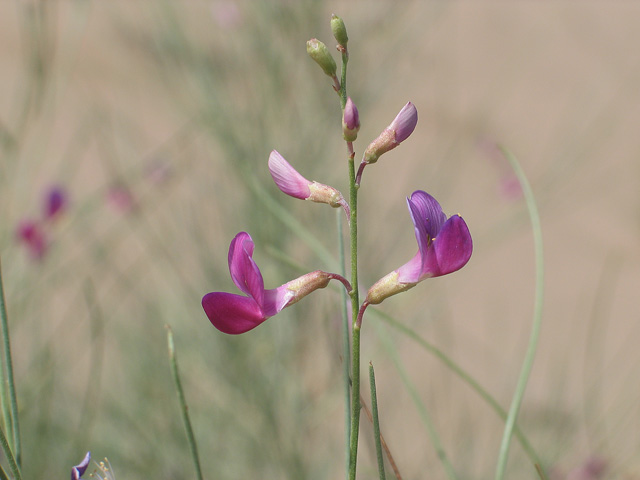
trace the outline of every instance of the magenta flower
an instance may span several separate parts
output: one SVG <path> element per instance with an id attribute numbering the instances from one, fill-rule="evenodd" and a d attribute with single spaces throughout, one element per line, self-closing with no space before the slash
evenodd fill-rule
<path id="1" fill-rule="evenodd" d="M 54 186 L 49 189 L 45 195 L 43 213 L 44 218 L 49 221 L 53 220 L 61 214 L 67 205 L 67 196 L 64 190 L 58 186 Z"/>
<path id="2" fill-rule="evenodd" d="M 345 211 L 349 219 L 350 215 L 350 208 L 340 192 L 333 187 L 308 180 L 299 173 L 274 149 L 269 156 L 268 166 L 273 179 L 277 186 L 282 192 L 295 198 L 312 201 L 318 203 L 325 203 L 335 208 L 342 207 Z"/>
<path id="3" fill-rule="evenodd" d="M 88 451 L 83 460 L 76 466 L 72 467 L 71 474 L 71 480 L 79 480 L 87 469 L 91 458 L 91 453 Z"/>
<path id="4" fill-rule="evenodd" d="M 239 232 L 230 244 L 228 259 L 229 268 L 232 279 L 235 284 L 245 295 L 240 295 L 221 292 L 214 292 L 206 294 L 202 300 L 202 306 L 211 323 L 221 332 L 229 334 L 240 334 L 248 331 L 256 327 L 285 308 L 295 303 L 305 296 L 317 289 L 326 287 L 332 278 L 338 279 L 350 290 L 350 285 L 346 280 L 338 275 L 320 271 L 316 271 L 306 274 L 275 289 L 265 290 L 261 273 L 253 258 L 254 244 L 249 234 L 245 232 Z"/>
<path id="5" fill-rule="evenodd" d="M 32 220 L 24 220 L 19 223 L 16 233 L 16 235 L 18 242 L 24 245 L 28 252 L 30 257 L 34 260 L 41 260 L 44 256 L 47 250 L 48 246 L 45 233 L 40 223 Z"/>
<path id="6" fill-rule="evenodd" d="M 407 290 L 411 288 L 424 279 L 448 274 L 457 271 L 467 263 L 471 256 L 473 248 L 471 235 L 465 222 L 459 215 L 454 215 L 447 219 L 440 205 L 435 198 L 423 191 L 417 190 L 406 200 L 414 225 L 416 238 L 419 249 L 415 256 L 407 263 L 384 277 L 371 287 L 367 295 L 366 302 L 370 304 L 378 304 L 388 297 Z"/>

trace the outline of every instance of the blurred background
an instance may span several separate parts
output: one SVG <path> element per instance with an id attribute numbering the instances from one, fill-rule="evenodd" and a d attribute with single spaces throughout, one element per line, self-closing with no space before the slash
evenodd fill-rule
<path id="1" fill-rule="evenodd" d="M 506 145 L 520 159 L 539 202 L 545 246 L 546 292 L 540 348 L 518 422 L 553 478 L 640 478 L 639 332 L 640 239 L 640 56 L 640 4 L 633 2 L 387 2 L 79 1 L 29 1 L 0 3 L 0 246 L 20 410 L 24 478 L 64 477 L 89 449 L 96 458 L 109 457 L 118 478 L 194 479 L 167 355 L 165 324 L 173 328 L 185 391 L 206 478 L 333 479 L 344 475 L 340 292 L 331 288 L 314 294 L 244 336 L 225 336 L 209 324 L 199 302 L 210 291 L 237 292 L 228 275 L 227 248 L 237 231 L 249 231 L 256 244 L 255 258 L 270 289 L 312 269 L 339 270 L 335 210 L 286 197 L 274 185 L 266 167 L 270 150 L 276 149 L 305 176 L 348 192 L 338 99 L 322 71 L 306 56 L 305 41 L 315 36 L 332 47 L 330 13 L 343 17 L 350 37 L 349 94 L 359 108 L 362 127 L 355 145 L 357 157 L 409 100 L 418 107 L 419 123 L 411 138 L 365 171 L 359 201 L 361 289 L 411 259 L 417 247 L 404 197 L 421 188 L 436 196 L 447 213 L 464 215 L 476 246 L 470 263 L 457 274 L 431 280 L 376 307 L 444 352 L 508 408 L 531 329 L 535 274 L 531 228 L 518 184 L 496 144 Z M 404 478 L 446 478 L 426 430 L 420 408 L 428 411 L 460 479 L 487 479 L 493 472 L 504 424 L 484 401 L 415 339 L 370 310 L 363 326 L 362 363 L 375 365 L 382 431 Z M 377 478 L 371 426 L 363 415 L 358 478 Z M 514 440 L 506 478 L 537 479 L 532 463 Z M 44 222 L 43 201 L 51 187 L 66 193 L 66 208 Z"/>

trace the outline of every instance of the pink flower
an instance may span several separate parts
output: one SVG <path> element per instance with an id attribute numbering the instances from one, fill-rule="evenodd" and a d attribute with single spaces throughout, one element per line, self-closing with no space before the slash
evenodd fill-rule
<path id="1" fill-rule="evenodd" d="M 440 205 L 435 198 L 423 191 L 417 190 L 407 200 L 419 249 L 415 256 L 407 263 L 384 277 L 371 287 L 367 295 L 366 302 L 370 304 L 378 304 L 388 297 L 407 290 L 411 288 L 424 279 L 448 274 L 457 271 L 467 263 L 471 256 L 473 248 L 472 241 L 467 225 L 460 216 L 454 215 L 447 219 Z"/>
<path id="2" fill-rule="evenodd" d="M 332 278 L 340 280 L 350 290 L 351 288 L 347 281 L 338 275 L 319 271 L 310 272 L 275 289 L 265 290 L 261 273 L 253 258 L 254 244 L 249 234 L 245 232 L 239 232 L 231 243 L 228 256 L 228 261 L 231 277 L 235 285 L 246 295 L 240 295 L 221 292 L 214 292 L 206 294 L 202 300 L 202 306 L 211 323 L 221 332 L 229 334 L 240 334 L 248 331 L 256 327 L 285 308 L 295 303 L 308 294 L 320 288 L 325 288 Z"/>

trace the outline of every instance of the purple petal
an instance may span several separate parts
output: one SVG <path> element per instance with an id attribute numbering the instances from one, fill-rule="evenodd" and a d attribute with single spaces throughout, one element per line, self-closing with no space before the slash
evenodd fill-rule
<path id="1" fill-rule="evenodd" d="M 259 306 L 252 298 L 238 295 L 221 292 L 213 292 L 205 295 L 202 300 L 202 306 L 211 323 L 220 331 L 227 334 L 239 334 L 244 333 L 258 326 L 268 318 L 261 310 Z"/>
<path id="2" fill-rule="evenodd" d="M 274 149 L 269 156 L 268 166 L 271 174 L 274 181 L 280 190 L 286 194 L 299 199 L 307 199 L 310 195 L 309 185 L 312 183 L 300 174 Z"/>
<path id="3" fill-rule="evenodd" d="M 353 130 L 360 127 L 359 114 L 358 110 L 353 102 L 350 97 L 348 97 L 346 103 L 344 111 L 343 118 L 344 123 L 349 130 Z"/>
<path id="4" fill-rule="evenodd" d="M 229 248 L 228 261 L 231 276 L 234 283 L 240 290 L 253 298 L 260 306 L 263 304 L 264 292 L 264 285 L 262 276 L 258 267 L 252 257 L 254 249 L 254 244 L 250 235 L 245 232 L 239 232 L 232 241 Z"/>
<path id="5" fill-rule="evenodd" d="M 414 130 L 416 126 L 418 118 L 416 107 L 410 102 L 408 102 L 397 115 L 389 127 L 389 128 L 395 132 L 395 140 L 397 143 L 401 143 L 409 137 Z"/>
<path id="6" fill-rule="evenodd" d="M 71 473 L 71 480 L 79 480 L 87 469 L 91 458 L 91 453 L 88 451 L 83 460 L 77 465 L 72 468 Z"/>
<path id="7" fill-rule="evenodd" d="M 421 278 L 434 277 L 448 274 L 456 271 L 463 267 L 469 260 L 471 256 L 473 248 L 473 244 L 471 236 L 465 221 L 459 215 L 452 215 L 445 223 L 442 227 L 437 237 L 433 240 L 432 247 L 428 249 L 425 265 L 422 273 Z"/>
<path id="8" fill-rule="evenodd" d="M 423 263 L 421 269 L 425 269 L 425 264 L 427 257 L 427 251 L 430 246 L 431 240 L 436 237 L 442 226 L 446 220 L 446 216 L 436 199 L 424 191 L 419 190 L 412 193 L 407 202 L 414 226 L 416 238 Z"/>

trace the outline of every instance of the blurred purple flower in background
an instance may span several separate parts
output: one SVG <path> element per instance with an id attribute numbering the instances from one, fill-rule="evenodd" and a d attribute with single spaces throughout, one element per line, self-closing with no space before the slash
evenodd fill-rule
<path id="1" fill-rule="evenodd" d="M 407 263 L 384 277 L 371 287 L 368 293 L 366 301 L 370 304 L 378 304 L 388 297 L 407 290 L 411 288 L 424 279 L 448 274 L 457 271 L 467 263 L 471 256 L 473 248 L 471 235 L 465 222 L 459 215 L 454 215 L 447 219 L 440 205 L 435 198 L 423 191 L 418 190 L 406 199 L 414 226 L 415 234 L 419 249 L 415 256 Z"/>
<path id="2" fill-rule="evenodd" d="M 295 303 L 302 298 L 317 289 L 326 287 L 330 279 L 339 277 L 337 275 L 319 271 L 310 272 L 275 289 L 265 290 L 261 272 L 252 257 L 254 250 L 254 242 L 247 232 L 239 232 L 231 243 L 228 256 L 228 261 L 231 277 L 236 286 L 247 295 L 240 295 L 221 292 L 214 292 L 206 294 L 202 300 L 202 306 L 212 324 L 223 333 L 232 334 L 238 334 L 246 332 L 256 327 L 285 308 Z"/>
<path id="3" fill-rule="evenodd" d="M 43 215 L 45 220 L 50 221 L 55 220 L 64 211 L 67 206 L 68 199 L 65 190 L 61 187 L 56 185 L 51 187 L 46 193 L 44 199 Z"/>

